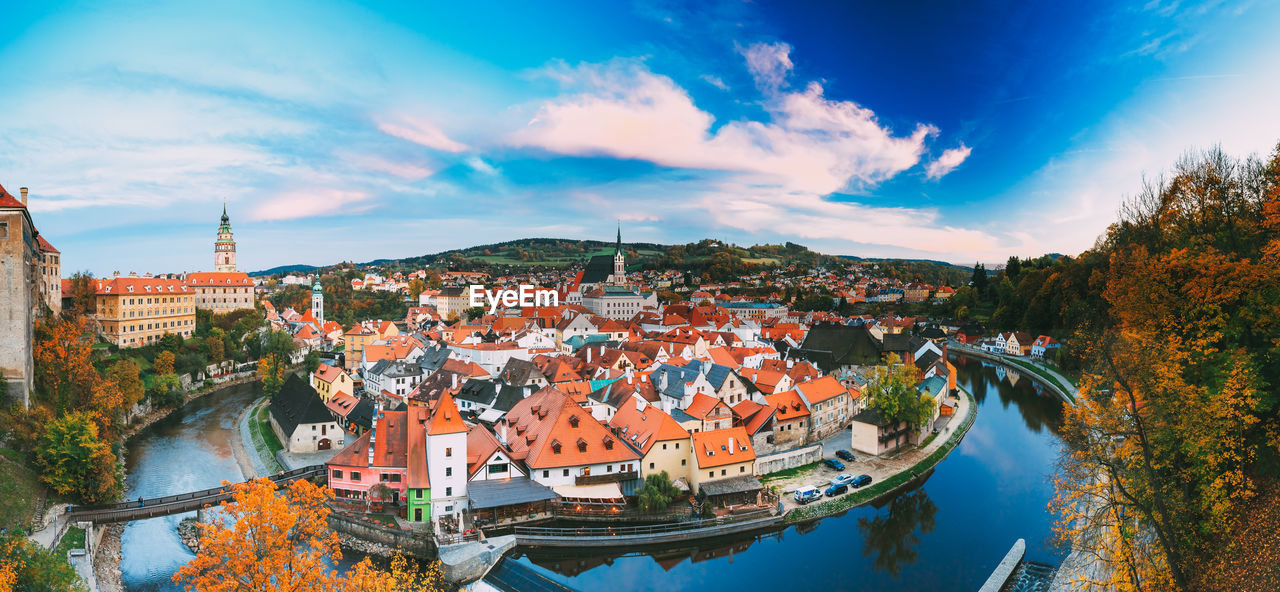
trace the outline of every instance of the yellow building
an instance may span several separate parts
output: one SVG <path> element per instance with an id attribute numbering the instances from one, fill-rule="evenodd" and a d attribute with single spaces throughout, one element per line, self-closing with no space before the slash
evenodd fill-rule
<path id="1" fill-rule="evenodd" d="M 691 474 L 692 491 L 696 493 L 710 483 L 742 477 L 754 476 L 754 467 L 756 456 L 749 436 L 743 427 L 734 427 L 696 433 L 692 435 L 692 447 L 691 454 L 695 465 Z"/>
<path id="2" fill-rule="evenodd" d="M 608 424 L 615 435 L 640 451 L 643 456 L 640 465 L 642 479 L 665 471 L 672 482 L 683 478 L 687 484 L 691 477 L 689 463 L 691 446 L 690 433 L 667 413 L 637 397 L 632 397 L 629 401 L 621 405 Z"/>
<path id="3" fill-rule="evenodd" d="M 218 315 L 242 309 L 254 309 L 256 300 L 256 296 L 252 279 L 245 272 L 196 272 L 185 275 L 184 281 L 194 291 L 196 308 L 211 311 Z"/>
<path id="4" fill-rule="evenodd" d="M 119 277 L 118 271 L 112 279 L 94 280 L 96 317 L 101 333 L 106 340 L 122 348 L 140 347 L 156 342 L 165 334 L 175 334 L 190 338 L 195 327 L 195 292 L 183 280 L 166 278 L 138 277 L 134 272 L 127 277 Z"/>
<path id="5" fill-rule="evenodd" d="M 322 400 L 327 403 L 339 394 L 354 395 L 354 386 L 350 377 L 344 370 L 328 364 L 321 364 L 317 371 L 312 374 L 312 386 L 317 392 Z"/>

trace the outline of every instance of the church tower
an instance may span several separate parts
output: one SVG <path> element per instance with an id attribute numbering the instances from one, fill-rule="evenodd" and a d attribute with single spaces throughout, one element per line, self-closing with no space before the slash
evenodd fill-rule
<path id="1" fill-rule="evenodd" d="M 620 222 L 619 224 L 614 257 L 614 270 L 609 282 L 616 285 L 622 285 L 626 283 L 625 259 L 623 254 L 620 231 Z"/>
<path id="2" fill-rule="evenodd" d="M 317 276 L 312 292 L 311 309 L 312 315 L 316 320 L 319 325 L 323 326 L 324 322 L 324 297 L 321 284 Z"/>
<path id="3" fill-rule="evenodd" d="M 236 247 L 225 204 L 215 244 L 215 272 L 236 272 Z"/>

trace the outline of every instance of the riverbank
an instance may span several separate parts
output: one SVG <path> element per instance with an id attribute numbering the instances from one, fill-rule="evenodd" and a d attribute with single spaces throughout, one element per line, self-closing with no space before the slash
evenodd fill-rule
<path id="1" fill-rule="evenodd" d="M 1058 373 L 1047 368 L 1038 366 L 1031 361 L 1002 354 L 995 354 L 953 341 L 948 343 L 948 354 L 968 356 L 996 363 L 1028 377 L 1035 382 L 1048 388 L 1065 402 L 1074 406 L 1076 402 L 1077 388 L 1070 380 Z"/>
<path id="2" fill-rule="evenodd" d="M 247 372 L 233 378 L 208 386 L 203 386 L 193 391 L 186 393 L 181 404 L 176 406 L 153 409 L 148 413 L 134 419 L 122 433 L 122 443 L 127 445 L 128 441 L 148 427 L 172 414 L 188 404 L 200 398 L 227 388 L 237 386 L 258 380 L 256 372 Z"/>
<path id="3" fill-rule="evenodd" d="M 977 405 L 973 395 L 965 389 L 959 388 L 963 395 L 952 423 L 959 422 L 945 439 L 935 437 L 926 445 L 898 456 L 894 460 L 906 457 L 913 462 L 894 473 L 878 479 L 869 486 L 832 499 L 805 506 L 794 507 L 783 514 L 784 523 L 792 523 L 815 520 L 835 515 L 895 493 L 911 485 L 916 479 L 929 473 L 960 443 L 976 419 Z"/>

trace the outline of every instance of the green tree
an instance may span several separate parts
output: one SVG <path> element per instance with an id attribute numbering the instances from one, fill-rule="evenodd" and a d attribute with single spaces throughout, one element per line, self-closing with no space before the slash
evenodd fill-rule
<path id="1" fill-rule="evenodd" d="M 285 380 L 285 363 L 275 354 L 268 354 L 259 360 L 258 365 L 258 373 L 262 381 L 262 386 L 264 394 L 268 397 L 274 397 L 280 390 Z"/>
<path id="2" fill-rule="evenodd" d="M 883 417 L 892 424 L 906 423 L 913 434 L 926 424 L 932 416 L 935 402 L 932 396 L 920 393 L 917 388 L 919 382 L 918 375 L 914 367 L 901 364 L 896 355 L 890 355 L 886 365 L 876 367 L 874 375 L 868 385 L 866 394 L 870 397 L 870 405 L 879 411 Z"/>
<path id="3" fill-rule="evenodd" d="M 89 414 L 82 412 L 72 412 L 51 421 L 37 444 L 36 457 L 43 481 L 59 494 L 72 496 L 85 503 L 103 503 L 113 500 L 121 488 L 121 472 L 110 444 L 100 439 L 98 427 Z"/>
<path id="4" fill-rule="evenodd" d="M 306 355 L 304 362 L 304 367 L 307 373 L 310 374 L 316 372 L 321 364 L 321 360 L 318 352 L 312 351 Z"/>
<path id="5" fill-rule="evenodd" d="M 648 475 L 644 483 L 637 492 L 638 501 L 641 508 L 647 512 L 659 512 L 665 510 L 673 499 L 681 494 L 680 490 L 673 485 L 666 471 L 660 473 Z"/>
<path id="6" fill-rule="evenodd" d="M 261 352 L 263 356 L 274 355 L 279 359 L 286 363 L 297 347 L 292 338 L 288 333 L 281 331 L 271 331 L 262 337 L 262 345 Z"/>
<path id="7" fill-rule="evenodd" d="M 44 549 L 18 532 L 0 532 L 0 590 L 28 592 L 80 592 L 83 588 L 77 575 L 66 559 L 54 552 Z"/>
<path id="8" fill-rule="evenodd" d="M 472 307 L 464 310 L 464 314 L 468 320 L 474 320 L 482 318 L 486 314 L 486 310 L 482 307 Z"/>

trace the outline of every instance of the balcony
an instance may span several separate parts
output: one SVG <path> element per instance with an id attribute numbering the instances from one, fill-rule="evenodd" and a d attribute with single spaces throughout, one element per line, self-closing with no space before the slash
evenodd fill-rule
<path id="1" fill-rule="evenodd" d="M 630 471 L 626 472 L 608 473 L 589 475 L 578 475 L 575 480 L 575 485 L 591 485 L 609 483 L 622 482 L 639 479 L 639 475 L 638 471 Z"/>

